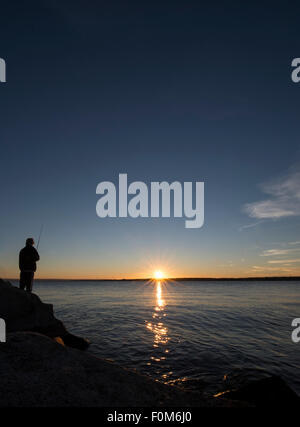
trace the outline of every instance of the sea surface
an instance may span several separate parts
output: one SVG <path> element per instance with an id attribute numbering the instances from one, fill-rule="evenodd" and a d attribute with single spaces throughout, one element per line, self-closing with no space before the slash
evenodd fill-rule
<path id="1" fill-rule="evenodd" d="M 300 282 L 284 281 L 185 281 L 181 282 L 165 281 L 157 282 L 133 281 L 35 281 L 34 290 L 43 301 L 54 305 L 55 315 L 62 320 L 71 332 L 88 338 L 92 343 L 88 352 L 116 362 L 124 367 L 133 368 L 142 373 L 165 382 L 182 386 L 186 388 L 203 390 L 210 394 L 215 394 L 245 383 L 274 374 L 280 375 L 300 396 L 300 345 L 291 341 L 292 320 L 300 316 Z"/>

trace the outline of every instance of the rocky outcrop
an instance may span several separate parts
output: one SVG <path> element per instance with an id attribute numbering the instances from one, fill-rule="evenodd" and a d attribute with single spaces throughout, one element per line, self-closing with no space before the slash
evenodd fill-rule
<path id="1" fill-rule="evenodd" d="M 240 388 L 223 393 L 220 397 L 236 401 L 245 402 L 253 406 L 266 408 L 267 406 L 272 408 L 277 407 L 299 407 L 300 403 L 300 398 L 285 382 L 281 377 L 273 376 L 254 381 L 253 381 Z"/>
<path id="2" fill-rule="evenodd" d="M 89 344 L 87 340 L 69 333 L 61 321 L 55 318 L 52 304 L 44 304 L 37 295 L 21 290 L 7 282 L 0 279 L 0 318 L 4 319 L 6 323 L 7 332 L 28 331 L 38 332 L 52 338 L 60 337 L 65 345 L 83 350 L 87 348 Z"/>

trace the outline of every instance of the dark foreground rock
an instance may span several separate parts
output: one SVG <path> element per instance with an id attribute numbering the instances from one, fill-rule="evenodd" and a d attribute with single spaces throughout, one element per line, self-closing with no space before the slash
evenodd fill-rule
<path id="1" fill-rule="evenodd" d="M 63 323 L 54 316 L 52 304 L 44 304 L 37 295 L 21 290 L 7 282 L 0 279 L 0 317 L 6 321 L 7 332 L 26 331 L 33 331 L 38 332 L 52 338 L 60 337 L 67 346 L 83 350 L 87 348 L 89 344 L 88 340 L 75 336 L 67 331 Z"/>
<path id="2" fill-rule="evenodd" d="M 86 407 L 145 406 L 211 406 L 214 402 L 202 398 L 200 394 L 188 392 L 158 382 L 129 370 L 124 369 L 113 363 L 74 349 L 66 347 L 43 335 L 30 332 L 18 332 L 9 334 L 6 343 L 0 343 L 0 407 L 11 406 L 15 407 L 24 406 L 59 406 Z"/>
<path id="3" fill-rule="evenodd" d="M 246 402 L 256 407 L 270 407 L 274 408 L 287 407 L 300 407 L 300 398 L 284 381 L 284 380 L 277 376 L 272 376 L 270 377 L 254 381 L 236 390 L 230 391 L 223 394 L 221 396 L 231 400 Z"/>

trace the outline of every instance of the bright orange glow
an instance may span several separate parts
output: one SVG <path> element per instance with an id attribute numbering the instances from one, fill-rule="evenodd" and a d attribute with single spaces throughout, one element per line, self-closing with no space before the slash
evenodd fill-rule
<path id="1" fill-rule="evenodd" d="M 164 279 L 164 275 L 162 271 L 158 270 L 156 272 L 155 270 L 154 277 L 156 280 L 160 280 Z"/>

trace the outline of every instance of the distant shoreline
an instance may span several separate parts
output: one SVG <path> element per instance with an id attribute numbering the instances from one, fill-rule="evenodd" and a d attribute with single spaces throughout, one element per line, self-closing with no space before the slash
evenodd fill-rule
<path id="1" fill-rule="evenodd" d="M 273 276 L 275 277 L 269 276 L 256 277 L 234 278 L 200 278 L 194 277 L 190 278 L 190 277 L 186 278 L 182 277 L 183 278 L 172 278 L 162 279 L 159 281 L 221 281 L 300 281 L 300 276 Z M 36 278 L 35 281 L 79 281 L 108 282 L 106 281 L 117 282 L 146 281 L 158 281 L 157 279 L 151 278 L 124 279 L 81 279 L 59 278 Z M 19 280 L 19 278 L 10 278 L 8 279 L 3 279 L 6 280 Z"/>

